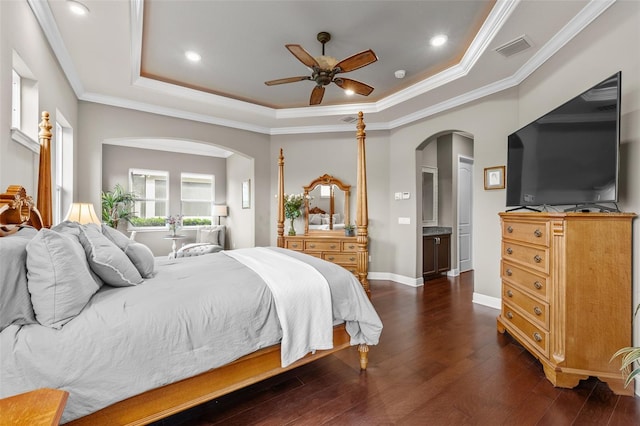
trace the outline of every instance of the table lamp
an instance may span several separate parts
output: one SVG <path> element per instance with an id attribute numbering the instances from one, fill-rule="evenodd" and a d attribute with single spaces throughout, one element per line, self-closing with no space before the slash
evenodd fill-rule
<path id="1" fill-rule="evenodd" d="M 93 204 L 89 203 L 73 203 L 70 207 L 64 220 L 69 221 L 77 222 L 83 224 L 94 223 L 100 225 L 101 222 L 96 213 L 94 209 Z"/>
<path id="2" fill-rule="evenodd" d="M 218 217 L 218 225 L 220 225 L 220 217 L 226 217 L 228 214 L 228 206 L 224 205 L 217 205 L 215 206 L 214 207 L 214 215 Z"/>

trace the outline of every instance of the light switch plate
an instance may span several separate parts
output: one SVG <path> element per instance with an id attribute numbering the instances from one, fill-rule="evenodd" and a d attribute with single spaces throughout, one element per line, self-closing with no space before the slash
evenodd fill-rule
<path id="1" fill-rule="evenodd" d="M 403 224 L 407 225 L 410 224 L 410 218 L 408 217 L 398 217 L 398 224 Z"/>

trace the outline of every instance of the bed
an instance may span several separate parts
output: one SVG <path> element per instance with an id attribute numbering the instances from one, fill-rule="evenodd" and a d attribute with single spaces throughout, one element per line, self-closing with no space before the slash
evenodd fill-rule
<path id="1" fill-rule="evenodd" d="M 368 345 L 377 343 L 382 325 L 359 280 L 338 265 L 276 247 L 261 247 L 175 259 L 154 260 L 151 266 L 143 245 L 119 237 L 106 227 L 65 223 L 47 229 L 48 201 L 39 210 L 21 186 L 11 186 L 0 197 L 0 250 L 3 256 L 2 299 L 22 308 L 2 309 L 0 392 L 2 398 L 40 388 L 54 388 L 69 391 L 69 398 L 61 420 L 70 424 L 147 424 L 351 346 L 357 346 L 360 356 L 360 368 L 367 369 Z M 72 294 L 72 302 L 51 308 L 49 276 L 56 276 L 56 301 Z M 289 309 L 286 295 L 292 292 L 305 309 Z M 41 148 L 47 151 L 50 132 L 40 131 Z M 295 311 L 311 312 L 312 316 L 296 317 Z M 42 130 L 47 128 L 48 115 L 43 115 Z M 85 300 L 84 304 L 75 302 L 78 292 Z M 40 181 L 51 178 L 41 170 Z M 282 276 L 277 271 L 289 271 Z"/>

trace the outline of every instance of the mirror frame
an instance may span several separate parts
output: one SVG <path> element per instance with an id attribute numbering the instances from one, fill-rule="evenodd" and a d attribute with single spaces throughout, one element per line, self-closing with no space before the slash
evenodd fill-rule
<path id="1" fill-rule="evenodd" d="M 345 193 L 344 208 L 344 223 L 346 224 L 350 223 L 350 191 L 351 185 L 345 184 L 339 179 L 327 174 L 325 174 L 315 179 L 307 186 L 303 186 L 305 205 L 304 216 L 305 228 L 304 233 L 309 235 L 309 200 L 310 198 L 309 193 L 319 186 L 324 185 L 335 185 Z M 312 230 L 313 233 L 328 233 L 343 232 L 343 230 L 333 230 L 334 199 L 333 193 L 332 191 L 330 203 L 329 230 Z"/>

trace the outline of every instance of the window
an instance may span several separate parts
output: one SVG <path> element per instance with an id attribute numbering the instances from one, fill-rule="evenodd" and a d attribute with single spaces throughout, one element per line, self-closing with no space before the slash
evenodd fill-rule
<path id="1" fill-rule="evenodd" d="M 23 145 L 27 148 L 38 154 L 40 149 L 38 139 L 39 107 L 38 86 L 38 82 L 26 64 L 15 51 L 13 51 L 12 64 L 11 115 L 11 136 L 14 141 Z"/>
<path id="2" fill-rule="evenodd" d="M 59 110 L 56 110 L 55 132 L 52 139 L 53 157 L 54 162 L 53 179 L 52 185 L 54 190 L 53 211 L 54 215 L 53 219 L 55 224 L 60 223 L 64 218 L 67 211 L 73 200 L 73 129 L 70 124 Z"/>
<path id="3" fill-rule="evenodd" d="M 14 68 L 12 71 L 12 116 L 11 127 L 17 129 L 21 129 L 21 87 L 22 87 L 20 74 L 19 75 Z"/>
<path id="4" fill-rule="evenodd" d="M 213 175 L 189 173 L 181 173 L 181 213 L 183 216 L 183 226 L 211 224 L 212 212 L 212 208 L 215 197 L 215 178 Z"/>
<path id="5" fill-rule="evenodd" d="M 169 174 L 167 171 L 146 170 L 138 169 L 130 169 L 129 173 L 130 185 L 130 191 L 134 193 L 136 197 L 134 208 L 135 217 L 131 220 L 134 226 L 164 226 L 166 217 L 169 216 L 168 208 L 169 194 L 168 186 Z"/>

